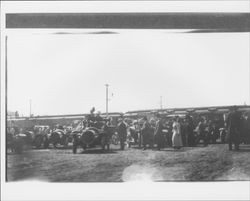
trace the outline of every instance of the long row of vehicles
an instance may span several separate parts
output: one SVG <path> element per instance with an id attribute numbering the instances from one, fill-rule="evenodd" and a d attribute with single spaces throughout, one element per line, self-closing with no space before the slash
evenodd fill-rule
<path id="1" fill-rule="evenodd" d="M 73 153 L 77 153 L 77 149 L 80 147 L 84 150 L 98 146 L 105 150 L 105 149 L 110 150 L 110 143 L 115 145 L 119 144 L 119 137 L 116 131 L 116 126 L 107 126 L 106 129 L 101 129 L 94 127 L 86 127 L 75 130 L 58 128 L 51 132 L 46 132 L 47 127 L 43 126 L 37 128 L 45 128 L 43 132 L 37 133 L 33 131 L 27 131 L 13 135 L 10 133 L 7 134 L 7 148 L 14 152 L 20 153 L 26 148 L 46 148 L 52 147 L 56 148 L 61 147 L 67 148 L 70 143 L 72 147 Z M 205 127 L 201 134 L 196 128 L 194 131 L 195 140 L 195 144 L 201 143 L 200 142 L 202 134 L 203 136 L 202 140 L 207 143 L 218 143 L 216 142 L 225 143 L 226 141 L 226 128 L 215 128 L 209 129 Z M 126 142 L 128 146 L 135 145 L 141 146 L 143 138 L 140 131 L 140 125 L 136 126 L 132 125 L 127 128 L 128 133 Z M 163 131 L 165 138 L 166 142 L 166 146 L 171 146 L 171 136 L 172 138 L 171 126 L 166 126 Z M 142 124 L 141 122 L 138 123 Z"/>
<path id="2" fill-rule="evenodd" d="M 71 140 L 70 133 L 66 133 L 63 129 L 57 129 L 52 132 L 48 132 L 49 130 L 48 126 L 42 126 L 38 125 L 40 126 L 35 126 L 35 128 L 22 132 L 22 131 L 17 132 L 18 128 L 12 128 L 12 131 L 8 131 L 7 134 L 7 149 L 10 149 L 10 151 L 17 152 L 19 153 L 23 151 L 23 149 L 36 148 L 49 148 L 50 144 L 54 146 L 55 148 L 59 145 L 67 146 L 67 145 L 70 141 Z M 38 128 L 41 132 L 36 132 Z"/>
<path id="3" fill-rule="evenodd" d="M 119 138 L 116 131 L 117 123 L 105 127 L 106 123 L 105 118 L 98 126 L 85 124 L 81 120 L 76 127 L 63 127 L 58 125 L 57 128 L 52 131 L 49 126 L 45 125 L 45 126 L 38 125 L 33 127 L 33 129 L 27 129 L 23 132 L 17 128 L 8 128 L 7 133 L 7 148 L 16 152 L 21 152 L 25 147 L 30 148 L 46 148 L 53 147 L 57 148 L 58 146 L 67 147 L 71 143 L 72 145 L 73 153 L 77 152 L 78 147 L 82 147 L 84 151 L 88 148 L 99 146 L 104 150 L 110 148 L 110 144 L 119 144 Z M 208 120 L 214 119 L 212 122 L 207 121 L 206 125 L 199 125 L 199 119 L 197 114 L 193 113 L 194 125 L 196 125 L 194 128 L 195 145 L 202 141 L 206 141 L 206 144 L 211 143 L 218 143 L 216 142 L 225 143 L 226 141 L 226 136 L 227 132 L 225 128 L 225 115 L 217 113 L 209 113 Z M 133 144 L 141 145 L 143 140 L 140 132 L 143 122 L 141 118 L 143 116 L 153 115 L 153 113 L 145 112 L 140 116 L 138 112 L 135 116 L 134 112 L 129 115 L 124 115 L 126 122 L 128 125 L 128 132 L 127 143 L 129 146 Z M 171 121 L 176 114 L 160 114 L 165 121 L 165 127 L 163 131 L 166 139 L 166 146 L 171 146 L 171 132 L 172 134 Z M 185 115 L 177 115 L 183 120 L 182 125 L 185 125 Z M 250 107 L 242 108 L 242 113 L 249 111 Z M 152 128 L 155 128 L 155 121 L 152 122 Z M 244 142 L 248 142 L 250 133 L 248 134 L 248 140 L 243 140 Z M 137 122 L 135 126 L 134 122 Z"/>
<path id="4" fill-rule="evenodd" d="M 115 133 L 115 126 L 110 126 L 105 130 L 94 127 L 89 127 L 81 128 L 76 130 L 68 128 L 64 129 L 60 127 L 50 132 L 48 126 L 34 126 L 38 129 L 42 132 L 36 132 L 33 130 L 26 131 L 21 133 L 17 131 L 17 133 L 9 131 L 7 133 L 7 139 L 6 137 L 7 144 L 7 150 L 14 152 L 21 153 L 24 149 L 37 148 L 43 148 L 48 149 L 46 148 L 52 147 L 56 148 L 61 147 L 67 148 L 69 144 L 73 144 L 73 152 L 76 153 L 79 146 L 83 148 L 83 150 L 97 146 L 101 146 L 104 151 L 106 147 L 109 150 L 112 137 Z"/>

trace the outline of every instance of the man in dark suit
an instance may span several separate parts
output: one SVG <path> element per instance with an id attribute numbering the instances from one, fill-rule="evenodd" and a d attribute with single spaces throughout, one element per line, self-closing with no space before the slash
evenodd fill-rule
<path id="1" fill-rule="evenodd" d="M 228 116 L 227 121 L 228 136 L 228 140 L 229 150 L 232 150 L 232 144 L 234 144 L 234 146 L 235 150 L 239 150 L 240 138 L 241 120 L 241 116 L 240 112 L 237 111 L 237 107 L 235 106 L 233 106 Z"/>
<path id="2" fill-rule="evenodd" d="M 110 129 L 111 124 L 110 120 L 111 122 L 110 118 L 107 118 L 106 121 L 102 127 L 103 135 L 104 138 L 102 139 L 105 141 L 103 141 L 105 145 L 104 144 L 104 149 L 106 144 L 107 146 L 108 151 L 110 148 L 110 143 L 112 135 L 112 133 Z"/>
<path id="3" fill-rule="evenodd" d="M 159 114 L 156 115 L 156 116 L 158 120 L 156 124 L 156 128 L 154 136 L 155 137 L 155 141 L 157 145 L 157 149 L 160 150 L 162 148 L 164 148 L 164 143 L 165 141 L 163 131 L 164 127 L 163 125 L 163 121 Z"/>
<path id="4" fill-rule="evenodd" d="M 149 144 L 150 148 L 153 148 L 153 141 L 151 136 L 153 135 L 151 126 L 147 118 L 148 117 L 144 117 L 143 119 L 144 121 L 142 129 L 143 146 L 143 150 L 146 150 L 147 144 Z"/>
<path id="5" fill-rule="evenodd" d="M 245 113 L 243 120 L 242 118 L 243 130 L 243 138 L 242 140 L 244 144 L 250 144 L 250 113 Z"/>
<path id="6" fill-rule="evenodd" d="M 120 149 L 123 150 L 124 150 L 125 143 L 127 136 L 127 126 L 125 122 L 124 121 L 123 117 L 122 116 L 118 125 L 117 130 L 120 141 Z"/>
<path id="7" fill-rule="evenodd" d="M 104 120 L 101 116 L 101 112 L 100 111 L 96 114 L 95 119 L 95 127 L 99 129 L 101 129 L 105 123 L 104 124 Z"/>
<path id="8" fill-rule="evenodd" d="M 187 145 L 190 147 L 195 146 L 195 142 L 194 129 L 194 123 L 192 117 L 190 115 L 186 115 L 186 127 L 187 141 Z"/>
<path id="9" fill-rule="evenodd" d="M 94 106 L 90 111 L 90 116 L 89 114 L 87 118 L 88 126 L 89 127 L 95 127 L 96 120 L 94 112 L 95 110 Z"/>

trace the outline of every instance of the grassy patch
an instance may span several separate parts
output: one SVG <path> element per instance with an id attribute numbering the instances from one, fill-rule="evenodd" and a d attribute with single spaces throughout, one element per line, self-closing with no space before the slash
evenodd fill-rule
<path id="1" fill-rule="evenodd" d="M 205 153 L 195 154 L 197 155 L 193 156 L 191 161 L 190 166 L 187 171 L 187 174 L 186 179 L 192 181 L 211 181 L 218 177 L 222 175 L 232 167 L 233 162 L 232 157 L 228 152 L 223 149 L 218 149 L 215 151 L 209 151 Z"/>

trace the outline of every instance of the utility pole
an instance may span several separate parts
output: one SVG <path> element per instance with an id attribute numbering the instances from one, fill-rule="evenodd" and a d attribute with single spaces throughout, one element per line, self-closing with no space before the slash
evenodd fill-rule
<path id="1" fill-rule="evenodd" d="M 162 110 L 163 109 L 162 102 L 162 96 L 160 96 L 160 109 Z"/>
<path id="2" fill-rule="evenodd" d="M 7 90 L 8 78 L 8 72 L 7 74 L 8 68 L 8 46 L 7 48 L 8 44 L 7 45 L 8 41 L 8 36 L 5 36 L 5 76 L 6 80 L 5 85 L 5 101 L 7 106 L 7 98 L 8 94 Z M 7 107 L 6 105 L 5 112 L 6 110 L 6 116 L 8 113 Z"/>
<path id="3" fill-rule="evenodd" d="M 109 84 L 105 84 L 106 88 L 106 117 L 108 117 L 108 90 Z"/>
<path id="4" fill-rule="evenodd" d="M 30 118 L 31 116 L 31 106 L 32 100 L 30 98 L 29 102 L 30 110 Z"/>

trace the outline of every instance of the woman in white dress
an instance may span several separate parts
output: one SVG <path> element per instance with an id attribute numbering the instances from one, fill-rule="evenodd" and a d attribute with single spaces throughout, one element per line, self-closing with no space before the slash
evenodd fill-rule
<path id="1" fill-rule="evenodd" d="M 177 117 L 174 119 L 173 126 L 173 130 L 172 141 L 172 145 L 174 149 L 179 149 L 183 146 L 182 142 L 181 133 L 181 126 L 179 122 L 179 117 Z"/>

